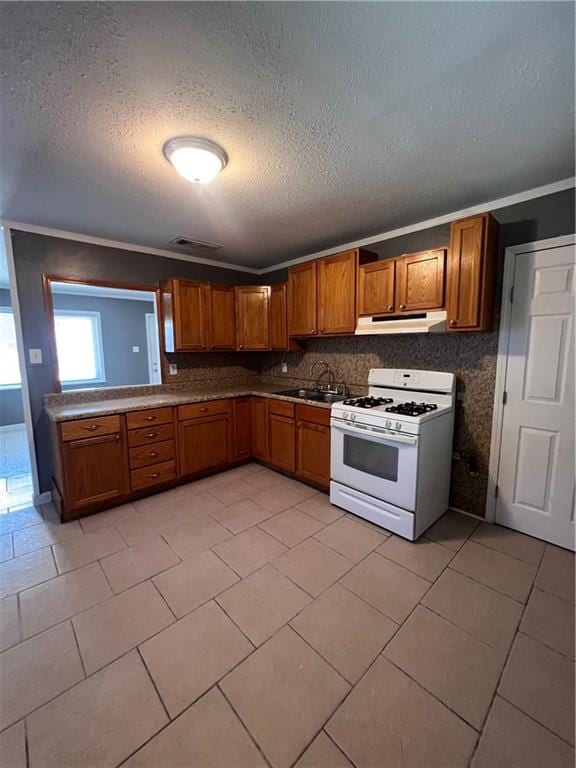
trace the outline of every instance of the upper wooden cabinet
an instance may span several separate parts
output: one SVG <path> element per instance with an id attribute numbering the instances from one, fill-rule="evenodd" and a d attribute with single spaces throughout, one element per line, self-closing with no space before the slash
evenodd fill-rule
<path id="1" fill-rule="evenodd" d="M 208 325 L 206 292 L 207 284 L 198 282 L 171 278 L 161 283 L 165 351 L 170 352 L 203 351 L 207 349 L 209 329 Z"/>
<path id="2" fill-rule="evenodd" d="M 395 306 L 394 302 L 395 284 L 395 259 L 383 259 L 372 263 L 361 265 L 358 271 L 357 294 L 357 307 L 359 316 L 367 316 L 387 314 L 394 312 Z"/>
<path id="3" fill-rule="evenodd" d="M 288 331 L 291 336 L 337 335 L 354 332 L 356 324 L 356 279 L 359 265 L 377 260 L 377 255 L 361 249 L 356 249 L 306 263 L 289 268 L 288 289 Z"/>
<path id="4" fill-rule="evenodd" d="M 269 331 L 269 318 L 270 286 L 241 286 L 235 288 L 236 308 L 236 348 L 240 350 L 265 350 L 270 348 Z"/>
<path id="5" fill-rule="evenodd" d="M 396 260 L 395 311 L 399 312 L 420 311 L 440 308 L 444 306 L 444 283 L 446 252 L 445 248 L 406 255 Z"/>
<path id="6" fill-rule="evenodd" d="M 235 298 L 234 287 L 222 285 L 210 284 L 207 287 L 207 299 L 210 330 L 209 339 L 209 348 L 215 350 L 235 350 Z"/>
<path id="7" fill-rule="evenodd" d="M 273 350 L 288 350 L 287 315 L 287 287 L 286 283 L 282 283 L 271 286 L 270 297 L 270 348 Z"/>
<path id="8" fill-rule="evenodd" d="M 448 327 L 450 331 L 491 331 L 493 326 L 495 281 L 499 226 L 490 214 L 483 214 L 455 222 L 451 225 L 451 239 L 448 263 L 447 302 Z"/>

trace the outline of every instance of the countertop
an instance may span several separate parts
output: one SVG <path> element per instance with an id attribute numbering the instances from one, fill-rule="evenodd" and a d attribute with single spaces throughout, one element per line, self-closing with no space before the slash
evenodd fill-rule
<path id="1" fill-rule="evenodd" d="M 46 405 L 44 409 L 49 418 L 55 422 L 59 422 L 88 417 L 110 415 L 165 406 L 174 406 L 218 399 L 248 396 L 258 396 L 267 397 L 329 409 L 331 404 L 297 397 L 293 397 L 277 394 L 287 388 L 268 385 L 256 385 L 241 387 L 208 388 L 204 390 L 162 393 L 150 395 L 138 395 L 113 399 L 88 401 L 73 404 L 53 405 Z"/>

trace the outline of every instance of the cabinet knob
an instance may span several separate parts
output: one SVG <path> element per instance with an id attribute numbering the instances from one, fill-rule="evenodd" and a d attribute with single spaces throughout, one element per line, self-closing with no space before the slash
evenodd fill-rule
<path id="1" fill-rule="evenodd" d="M 209 411 L 209 409 L 205 407 L 204 407 L 200 409 L 201 410 L 199 411 L 204 413 Z"/>
<path id="2" fill-rule="evenodd" d="M 452 318 L 449 322 L 449 325 L 453 327 L 457 325 L 457 320 L 453 319 Z"/>
<path id="3" fill-rule="evenodd" d="M 316 334 L 316 330 L 314 329 L 312 329 L 311 332 L 311 334 Z"/>
<path id="4" fill-rule="evenodd" d="M 157 456 L 158 454 L 158 452 L 153 452 L 155 451 L 148 453 L 148 456 L 149 458 L 153 458 Z"/>
<path id="5" fill-rule="evenodd" d="M 156 420 L 157 416 L 153 415 L 148 415 L 150 416 L 145 417 L 145 420 L 150 422 Z"/>
<path id="6" fill-rule="evenodd" d="M 153 432 L 151 432 L 146 435 L 147 438 L 153 438 L 157 436 L 157 433 Z"/>
<path id="7" fill-rule="evenodd" d="M 156 478 L 160 476 L 160 473 L 158 472 L 154 472 L 149 475 L 150 478 Z"/>
<path id="8" fill-rule="evenodd" d="M 326 329 L 323 328 L 319 329 L 320 334 L 321 333 L 324 333 L 324 330 Z"/>
<path id="9" fill-rule="evenodd" d="M 402 310 L 406 309 L 406 305 L 404 304 L 400 304 L 399 306 L 400 310 Z"/>
<path id="10" fill-rule="evenodd" d="M 83 428 L 86 430 L 92 432 L 98 429 L 99 427 L 99 425 L 94 424 Z"/>
<path id="11" fill-rule="evenodd" d="M 393 305 L 388 305 L 387 308 L 388 311 L 392 311 L 393 309 Z"/>
<path id="12" fill-rule="evenodd" d="M 243 343 L 242 345 L 241 343 L 239 346 L 239 349 L 243 349 L 244 347 Z"/>

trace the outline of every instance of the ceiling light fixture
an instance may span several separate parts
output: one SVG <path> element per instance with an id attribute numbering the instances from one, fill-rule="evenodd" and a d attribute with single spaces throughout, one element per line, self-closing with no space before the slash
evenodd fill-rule
<path id="1" fill-rule="evenodd" d="M 225 167 L 228 161 L 227 155 L 222 148 L 210 141 L 193 137 L 180 137 L 171 139 L 164 144 L 163 151 L 165 157 L 186 180 L 196 183 L 209 183 Z"/>

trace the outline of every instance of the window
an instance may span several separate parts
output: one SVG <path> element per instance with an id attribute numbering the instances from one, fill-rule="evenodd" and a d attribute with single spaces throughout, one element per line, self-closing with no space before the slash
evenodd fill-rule
<path id="1" fill-rule="evenodd" d="M 93 383 L 105 381 L 100 313 L 83 311 L 56 310 L 54 314 L 55 333 L 60 379 L 62 383 Z"/>
<path id="2" fill-rule="evenodd" d="M 2 363 L 0 366 L 0 388 L 4 389 L 13 388 L 18 388 L 21 384 L 21 380 L 17 350 L 14 317 L 11 308 L 7 307 L 0 307 L 0 359 Z"/>

